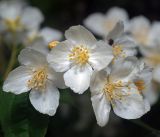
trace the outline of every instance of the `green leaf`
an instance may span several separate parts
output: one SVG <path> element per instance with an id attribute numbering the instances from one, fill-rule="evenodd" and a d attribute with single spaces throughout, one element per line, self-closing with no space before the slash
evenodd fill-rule
<path id="1" fill-rule="evenodd" d="M 9 93 L 4 92 L 0 92 L 0 119 L 1 125 L 4 135 L 4 137 L 44 137 L 46 133 L 48 126 L 49 121 L 49 117 L 45 115 L 43 115 L 36 111 L 29 102 L 28 93 L 25 93 L 20 95 L 16 95 Z"/>

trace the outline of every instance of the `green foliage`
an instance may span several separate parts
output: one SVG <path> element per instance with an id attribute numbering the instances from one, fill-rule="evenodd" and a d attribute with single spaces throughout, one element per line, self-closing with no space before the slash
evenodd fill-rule
<path id="1" fill-rule="evenodd" d="M 29 101 L 28 94 L 29 93 L 25 93 L 20 95 L 15 95 L 10 93 L 6 93 L 2 91 L 0 93 L 0 120 L 2 128 L 4 135 L 4 137 L 44 137 L 47 131 L 49 121 L 49 117 L 45 115 L 43 115 L 37 112 L 32 106 Z"/>

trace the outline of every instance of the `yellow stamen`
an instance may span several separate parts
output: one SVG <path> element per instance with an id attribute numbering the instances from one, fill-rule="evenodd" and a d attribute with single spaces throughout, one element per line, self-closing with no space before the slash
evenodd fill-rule
<path id="1" fill-rule="evenodd" d="M 123 51 L 122 46 L 120 45 L 113 45 L 113 54 L 116 58 L 121 55 L 122 55 Z M 123 53 L 123 55 L 124 55 L 124 54 Z"/>
<path id="2" fill-rule="evenodd" d="M 51 42 L 50 42 L 48 46 L 49 48 L 50 49 L 51 49 L 57 46 L 59 42 L 60 41 L 53 41 Z"/>
<path id="3" fill-rule="evenodd" d="M 130 90 L 130 87 L 128 86 L 122 85 L 124 84 L 120 81 L 113 83 L 106 82 L 105 86 L 104 86 L 103 90 L 106 94 L 106 96 L 114 108 L 114 104 L 113 100 L 120 100 L 125 99 L 125 97 L 130 95 L 130 92 L 123 92 L 122 93 L 121 88 L 126 87 Z"/>
<path id="4" fill-rule="evenodd" d="M 83 65 L 87 63 L 88 63 L 89 57 L 89 50 L 85 47 L 82 45 L 78 45 L 72 49 L 70 54 L 69 55 L 69 60 L 72 61 L 73 61 L 77 64 Z"/>
<path id="5" fill-rule="evenodd" d="M 145 89 L 145 84 L 143 80 L 138 80 L 134 82 L 134 83 L 139 91 L 141 91 Z"/>
<path id="6" fill-rule="evenodd" d="M 9 31 L 14 32 L 19 28 L 22 28 L 23 26 L 20 21 L 20 17 L 17 17 L 15 20 L 7 19 L 4 20 L 5 23 L 8 28 Z"/>
<path id="7" fill-rule="evenodd" d="M 46 68 L 40 68 L 36 70 L 35 70 L 32 77 L 28 82 L 28 87 L 33 88 L 37 90 L 41 90 L 41 91 L 45 89 L 46 87 L 47 76 L 47 72 Z"/>

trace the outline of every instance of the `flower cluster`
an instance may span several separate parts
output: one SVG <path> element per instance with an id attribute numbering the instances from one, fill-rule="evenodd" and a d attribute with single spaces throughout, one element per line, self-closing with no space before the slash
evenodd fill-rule
<path id="1" fill-rule="evenodd" d="M 14 11 L 16 4 L 14 5 L 3 3 L 0 8 L 3 12 L 1 12 L 1 23 L 6 26 L 3 31 L 7 36 L 9 35 L 13 38 L 24 32 L 25 36 L 20 42 L 28 46 L 19 53 L 18 59 L 20 66 L 10 72 L 3 85 L 3 90 L 7 92 L 11 92 L 15 94 L 20 94 L 25 92 L 29 92 L 29 99 L 34 108 L 41 113 L 53 116 L 56 112 L 59 102 L 60 94 L 59 89 L 69 88 L 74 92 L 80 94 L 87 92 L 91 92 L 91 100 L 93 108 L 97 121 L 100 126 L 105 126 L 107 123 L 109 118 L 109 114 L 112 108 L 115 114 L 125 119 L 135 119 L 139 118 L 149 111 L 151 102 L 146 93 L 150 92 L 152 76 L 152 69 L 146 66 L 144 62 L 136 57 L 137 52 L 136 48 L 140 38 L 134 31 L 141 31 L 137 29 L 130 30 L 129 26 L 133 26 L 133 24 L 129 24 L 127 14 L 123 9 L 117 8 L 112 8 L 105 16 L 100 13 L 96 13 L 90 16 L 86 19 L 84 24 L 95 33 L 103 37 L 103 40 L 97 40 L 93 34 L 84 27 L 80 25 L 70 27 L 69 29 L 65 31 L 65 41 L 59 41 L 61 33 L 51 32 L 49 28 L 45 28 L 40 31 L 39 24 L 43 21 L 43 17 L 38 9 L 31 7 L 21 8 L 26 5 L 21 3 L 20 9 Z M 146 58 L 150 62 L 158 56 L 154 55 Z M 143 53 L 148 55 L 147 53 L 147 49 L 152 48 L 148 46 L 147 48 L 142 48 Z M 3 10 L 4 6 L 9 6 L 5 12 Z M 31 18 L 35 20 L 30 22 Z M 138 21 L 130 21 L 133 23 Z"/>
<path id="2" fill-rule="evenodd" d="M 40 26 L 43 21 L 44 21 L 44 17 L 42 13 L 39 9 L 35 7 L 29 6 L 23 1 L 19 0 L 16 0 L 12 1 L 1 1 L 0 4 L 0 33 L 5 42 L 9 44 L 15 43 L 16 44 L 22 44 L 25 46 L 29 46 L 34 44 L 35 42 L 40 40 L 41 38 L 46 44 L 49 42 L 53 39 L 55 39 L 60 40 L 62 37 L 62 33 L 59 31 L 55 29 L 49 28 L 51 27 L 47 27 L 40 29 Z"/>

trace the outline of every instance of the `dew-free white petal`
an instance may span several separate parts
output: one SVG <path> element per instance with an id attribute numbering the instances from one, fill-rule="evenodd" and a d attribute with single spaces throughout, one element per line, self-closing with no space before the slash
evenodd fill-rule
<path id="1" fill-rule="evenodd" d="M 108 66 L 110 62 L 111 62 L 113 58 L 112 49 L 108 44 L 102 41 L 100 41 L 96 43 L 96 47 L 90 52 L 90 55 L 89 62 L 94 69 L 98 71 L 103 69 Z"/>
<path id="2" fill-rule="evenodd" d="M 23 66 L 21 66 L 17 68 L 10 72 L 8 76 L 3 85 L 3 91 L 15 93 L 13 94 L 19 94 L 29 91 L 30 89 L 27 84 L 28 82 L 28 80 L 30 80 L 32 76 L 32 72 L 30 68 Z"/>
<path id="3" fill-rule="evenodd" d="M 41 91 L 33 89 L 31 91 L 29 96 L 31 104 L 33 105 L 35 109 L 41 113 L 51 115 L 49 116 L 53 116 L 56 112 L 57 108 L 59 104 L 59 95 L 60 97 L 58 89 L 54 87 L 54 85 L 50 82 L 48 81 L 46 86 L 46 90 L 45 91 Z"/>
<path id="4" fill-rule="evenodd" d="M 104 93 L 102 91 L 102 93 L 94 95 L 91 97 L 92 104 L 93 108 L 97 121 L 98 125 L 103 126 L 105 126 L 107 123 L 109 119 L 109 114 L 111 109 L 110 104 L 106 99 L 106 97 Z"/>
<path id="5" fill-rule="evenodd" d="M 71 62 L 69 60 L 69 56 L 68 56 L 72 47 L 72 43 L 70 43 L 70 42 L 66 40 L 67 41 L 61 42 L 55 47 L 54 47 L 48 55 L 47 58 L 47 60 L 53 69 L 58 72 L 63 72 L 69 69 L 71 64 Z"/>
<path id="6" fill-rule="evenodd" d="M 92 47 L 96 41 L 96 40 L 92 33 L 87 30 L 87 29 L 80 25 L 76 26 L 73 26 L 68 29 L 65 33 L 65 35 L 66 39 L 70 40 L 75 45 L 83 45 L 87 46 Z"/>
<path id="7" fill-rule="evenodd" d="M 28 48 L 24 49 L 20 52 L 20 53 L 18 57 L 19 62 L 24 65 L 35 66 L 39 66 L 47 64 L 45 55 L 35 50 Z"/>
<path id="8" fill-rule="evenodd" d="M 81 94 L 88 89 L 90 84 L 90 80 L 92 73 L 93 70 L 92 69 L 89 65 L 87 65 L 82 67 L 74 66 L 66 72 L 64 74 L 64 79 L 66 86 L 70 87 L 75 93 L 77 93 Z"/>

